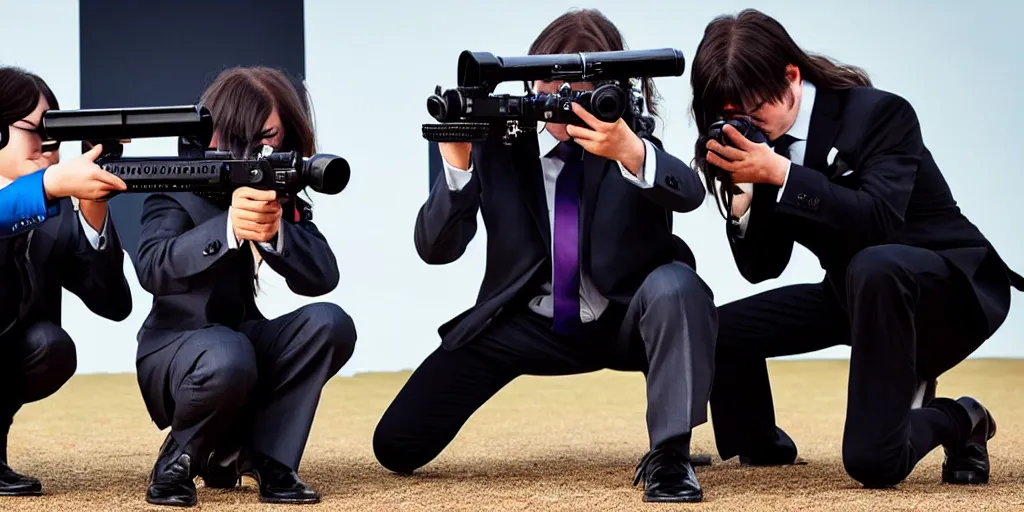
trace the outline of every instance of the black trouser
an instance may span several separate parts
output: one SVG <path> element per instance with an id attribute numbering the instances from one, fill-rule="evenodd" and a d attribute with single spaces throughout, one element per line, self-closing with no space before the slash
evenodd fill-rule
<path id="1" fill-rule="evenodd" d="M 353 320 L 335 304 L 319 303 L 306 306 L 276 319 L 243 323 L 237 331 L 224 327 L 214 327 L 185 333 L 182 340 L 147 356 L 137 363 L 141 391 L 150 395 L 148 402 L 163 404 L 171 421 L 171 436 L 197 460 L 204 461 L 213 447 L 229 449 L 248 448 L 297 470 L 302 456 L 323 386 L 351 357 L 357 337 Z"/>
<path id="2" fill-rule="evenodd" d="M 724 460 L 737 455 L 754 457 L 785 447 L 789 439 L 776 425 L 765 358 L 804 353 L 842 344 L 851 345 L 847 410 L 843 441 L 843 462 L 850 476 L 867 485 L 893 485 L 902 481 L 925 455 L 940 444 L 956 442 L 959 435 L 954 419 L 935 407 L 911 408 L 919 382 L 934 379 L 966 358 L 985 340 L 971 330 L 980 320 L 965 280 L 943 257 L 932 251 L 900 245 L 885 245 L 864 249 L 851 260 L 845 281 L 833 286 L 813 284 L 782 287 L 719 307 L 720 326 L 711 407 L 715 437 L 720 455 Z"/>
<path id="3" fill-rule="evenodd" d="M 0 445 L 0 461 L 7 461 L 7 438 L 14 416 L 22 405 L 43 399 L 55 393 L 75 374 L 77 362 L 75 345 L 69 335 L 60 327 L 50 322 L 31 323 L 27 328 L 17 328 L 0 338 L 0 391 Z"/>
<path id="4" fill-rule="evenodd" d="M 584 335 L 570 338 L 552 332 L 551 320 L 531 312 L 525 305 L 511 305 L 485 331 L 465 345 L 450 351 L 438 347 L 414 372 L 380 420 L 373 438 L 374 455 L 386 469 L 407 474 L 433 460 L 450 442 L 473 413 L 503 387 L 520 375 L 571 375 L 605 369 L 645 372 L 647 379 L 647 423 L 651 447 L 688 436 L 692 428 L 706 422 L 717 324 L 712 293 L 690 268 L 680 263 L 661 266 L 648 276 L 628 308 L 612 306 L 598 321 L 587 325 Z"/>

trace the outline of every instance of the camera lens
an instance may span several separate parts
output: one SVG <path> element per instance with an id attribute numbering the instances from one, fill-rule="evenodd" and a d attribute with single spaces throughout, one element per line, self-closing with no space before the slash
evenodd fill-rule
<path id="1" fill-rule="evenodd" d="M 350 180 L 350 166 L 344 158 L 328 154 L 318 154 L 304 160 L 303 164 L 305 173 L 310 187 L 317 192 L 329 195 L 337 194 L 344 190 Z"/>
<path id="2" fill-rule="evenodd" d="M 437 95 L 431 95 L 427 100 L 427 109 L 429 114 L 435 119 L 439 121 L 444 121 L 447 115 L 447 106 L 445 100 L 441 97 Z"/>
<path id="3" fill-rule="evenodd" d="M 626 102 L 625 92 L 620 88 L 613 85 L 607 84 L 599 87 L 594 91 L 590 99 L 591 111 L 599 120 L 606 122 L 613 122 L 619 119 L 624 114 Z"/>

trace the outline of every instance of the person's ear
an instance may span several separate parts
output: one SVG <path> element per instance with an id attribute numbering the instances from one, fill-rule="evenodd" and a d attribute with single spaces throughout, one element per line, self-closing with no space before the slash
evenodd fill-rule
<path id="1" fill-rule="evenodd" d="M 789 82 L 794 83 L 800 83 L 801 79 L 801 75 L 800 70 L 797 66 L 790 64 L 786 68 L 786 77 Z"/>

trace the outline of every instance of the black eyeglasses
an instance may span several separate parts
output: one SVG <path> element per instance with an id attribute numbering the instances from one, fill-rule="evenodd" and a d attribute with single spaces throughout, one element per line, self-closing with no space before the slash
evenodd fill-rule
<path id="1" fill-rule="evenodd" d="M 61 143 L 61 141 L 43 140 L 41 147 L 41 151 L 44 152 L 58 151 Z M 38 135 L 42 140 L 43 135 L 41 127 L 28 128 L 12 124 L 11 126 L 20 130 Z"/>

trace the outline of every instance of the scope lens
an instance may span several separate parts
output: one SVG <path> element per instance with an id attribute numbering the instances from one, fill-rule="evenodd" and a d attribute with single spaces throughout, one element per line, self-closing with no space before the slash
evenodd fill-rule
<path id="1" fill-rule="evenodd" d="M 338 194 L 346 188 L 350 178 L 350 168 L 348 163 L 345 159 L 332 155 L 316 155 L 305 162 L 306 181 L 312 189 L 320 193 L 331 195 Z"/>

